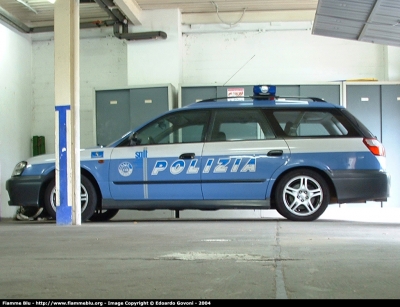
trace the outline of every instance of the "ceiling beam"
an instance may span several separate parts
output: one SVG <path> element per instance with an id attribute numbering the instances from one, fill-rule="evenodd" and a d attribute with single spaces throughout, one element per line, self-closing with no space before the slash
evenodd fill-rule
<path id="1" fill-rule="evenodd" d="M 139 6 L 135 0 L 114 0 L 114 2 L 125 15 L 133 25 L 142 25 L 142 10 Z"/>

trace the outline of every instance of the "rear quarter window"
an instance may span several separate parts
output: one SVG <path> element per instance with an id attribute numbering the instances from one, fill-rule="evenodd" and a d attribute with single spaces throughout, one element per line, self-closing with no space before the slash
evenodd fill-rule
<path id="1" fill-rule="evenodd" d="M 353 125 L 357 127 L 365 137 L 376 137 L 365 125 L 346 109 L 342 109 L 341 111 L 353 124 Z"/>
<path id="2" fill-rule="evenodd" d="M 300 110 L 278 110 L 272 112 L 274 118 L 278 123 L 284 136 L 293 137 L 351 137 L 360 136 L 360 135 L 348 119 L 339 111 L 335 109 L 329 110 L 324 109 L 322 110 L 308 110 L 302 109 Z"/>

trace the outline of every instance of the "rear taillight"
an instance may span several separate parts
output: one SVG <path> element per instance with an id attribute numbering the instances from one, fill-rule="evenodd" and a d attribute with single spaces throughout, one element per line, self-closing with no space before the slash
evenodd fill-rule
<path id="1" fill-rule="evenodd" d="M 364 137 L 363 142 L 371 152 L 372 153 L 377 156 L 386 156 L 385 149 L 384 147 L 377 139 L 373 138 L 365 138 Z"/>

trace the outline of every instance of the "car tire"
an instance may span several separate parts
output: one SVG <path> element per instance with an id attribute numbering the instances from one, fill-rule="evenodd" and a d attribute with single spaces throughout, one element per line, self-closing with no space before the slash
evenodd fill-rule
<path id="1" fill-rule="evenodd" d="M 116 216 L 116 214 L 120 211 L 117 209 L 110 209 L 106 210 L 95 210 L 94 214 L 89 218 L 90 221 L 97 222 L 109 221 L 111 219 Z"/>
<path id="2" fill-rule="evenodd" d="M 81 210 L 82 208 L 81 217 L 82 222 L 89 220 L 88 219 L 92 216 L 95 211 L 97 203 L 97 194 L 95 189 L 93 185 L 90 180 L 83 175 L 81 175 Z M 54 219 L 56 219 L 56 202 L 55 183 L 55 179 L 52 179 L 46 188 L 44 196 L 44 207 L 49 215 Z"/>
<path id="3" fill-rule="evenodd" d="M 326 209 L 329 203 L 330 195 L 328 186 L 323 177 L 314 171 L 306 169 L 299 169 L 288 173 L 283 176 L 278 183 L 275 195 L 276 209 L 281 215 L 290 220 L 297 221 L 312 221 L 318 218 Z"/>

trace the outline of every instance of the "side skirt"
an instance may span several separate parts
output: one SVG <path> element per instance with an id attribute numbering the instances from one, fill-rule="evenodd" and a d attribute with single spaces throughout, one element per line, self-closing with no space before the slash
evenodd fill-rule
<path id="1" fill-rule="evenodd" d="M 231 209 L 271 209 L 270 202 L 269 200 L 123 200 L 103 199 L 102 204 L 102 209 L 125 209 L 148 210 L 164 209 L 175 210 L 208 210 Z"/>

